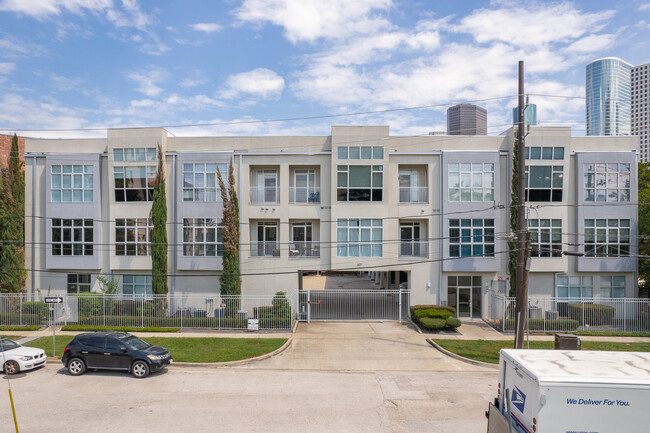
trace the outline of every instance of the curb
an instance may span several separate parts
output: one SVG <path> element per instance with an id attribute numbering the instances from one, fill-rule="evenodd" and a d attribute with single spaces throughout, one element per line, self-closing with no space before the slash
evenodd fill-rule
<path id="1" fill-rule="evenodd" d="M 443 348 L 436 343 L 432 340 L 428 338 L 425 340 L 436 349 L 442 353 L 448 356 L 461 361 L 477 366 L 494 369 L 498 370 L 499 366 L 496 364 L 487 363 L 466 358 L 449 351 Z"/>

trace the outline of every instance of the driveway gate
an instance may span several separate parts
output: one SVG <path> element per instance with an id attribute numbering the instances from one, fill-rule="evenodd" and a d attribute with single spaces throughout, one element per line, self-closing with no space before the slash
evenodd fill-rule
<path id="1" fill-rule="evenodd" d="M 299 321 L 378 321 L 389 320 L 400 321 L 407 320 L 409 316 L 409 291 L 405 290 L 307 290 L 298 292 L 299 302 Z"/>

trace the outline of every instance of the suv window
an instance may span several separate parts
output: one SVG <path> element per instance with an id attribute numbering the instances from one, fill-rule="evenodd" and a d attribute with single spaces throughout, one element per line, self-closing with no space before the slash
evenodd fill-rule
<path id="1" fill-rule="evenodd" d="M 104 342 L 105 338 L 101 337 L 89 337 L 85 345 L 91 347 L 103 349 L 104 345 Z"/>
<path id="2" fill-rule="evenodd" d="M 118 340 L 119 339 L 111 338 L 107 338 L 106 340 L 106 344 L 105 348 L 111 350 L 119 350 L 120 348 L 124 346 L 125 345 Z"/>

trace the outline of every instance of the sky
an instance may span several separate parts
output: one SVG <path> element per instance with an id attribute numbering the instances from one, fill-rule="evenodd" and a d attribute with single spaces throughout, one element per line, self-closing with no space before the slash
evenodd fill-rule
<path id="1" fill-rule="evenodd" d="M 539 124 L 572 126 L 573 135 L 585 135 L 584 86 L 586 64 L 599 57 L 616 56 L 634 65 L 650 63 L 650 2 L 641 0 L 552 2 L 534 1 L 308 0 L 0 0 L 0 132 L 36 137 L 106 137 L 106 128 L 164 127 L 175 136 L 276 135 L 329 135 L 332 125 L 390 125 L 391 135 L 425 135 L 432 131 L 446 131 L 446 108 L 460 102 L 474 103 L 488 109 L 488 135 L 499 135 L 512 123 L 512 109 L 517 103 L 517 61 L 524 60 L 526 92 L 537 106 Z"/>

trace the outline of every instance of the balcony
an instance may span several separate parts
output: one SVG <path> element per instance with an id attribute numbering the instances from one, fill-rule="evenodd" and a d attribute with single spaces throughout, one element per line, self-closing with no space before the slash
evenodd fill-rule
<path id="1" fill-rule="evenodd" d="M 320 187 L 290 187 L 290 192 L 289 203 L 293 204 L 300 203 L 320 203 Z"/>
<path id="2" fill-rule="evenodd" d="M 250 186 L 250 203 L 260 204 L 275 204 L 279 203 L 279 187 L 275 186 Z"/>
<path id="3" fill-rule="evenodd" d="M 399 187 L 399 203 L 428 203 L 428 186 L 415 186 L 413 187 Z"/>
<path id="4" fill-rule="evenodd" d="M 400 257 L 428 257 L 428 242 L 424 241 L 400 241 Z"/>
<path id="5" fill-rule="evenodd" d="M 320 257 L 320 247 L 319 242 L 294 242 L 289 245 L 289 257 L 295 258 L 306 257 Z"/>
<path id="6" fill-rule="evenodd" d="M 280 257 L 280 246 L 279 242 L 263 241 L 261 242 L 252 242 L 251 244 L 250 255 L 254 257 Z"/>

